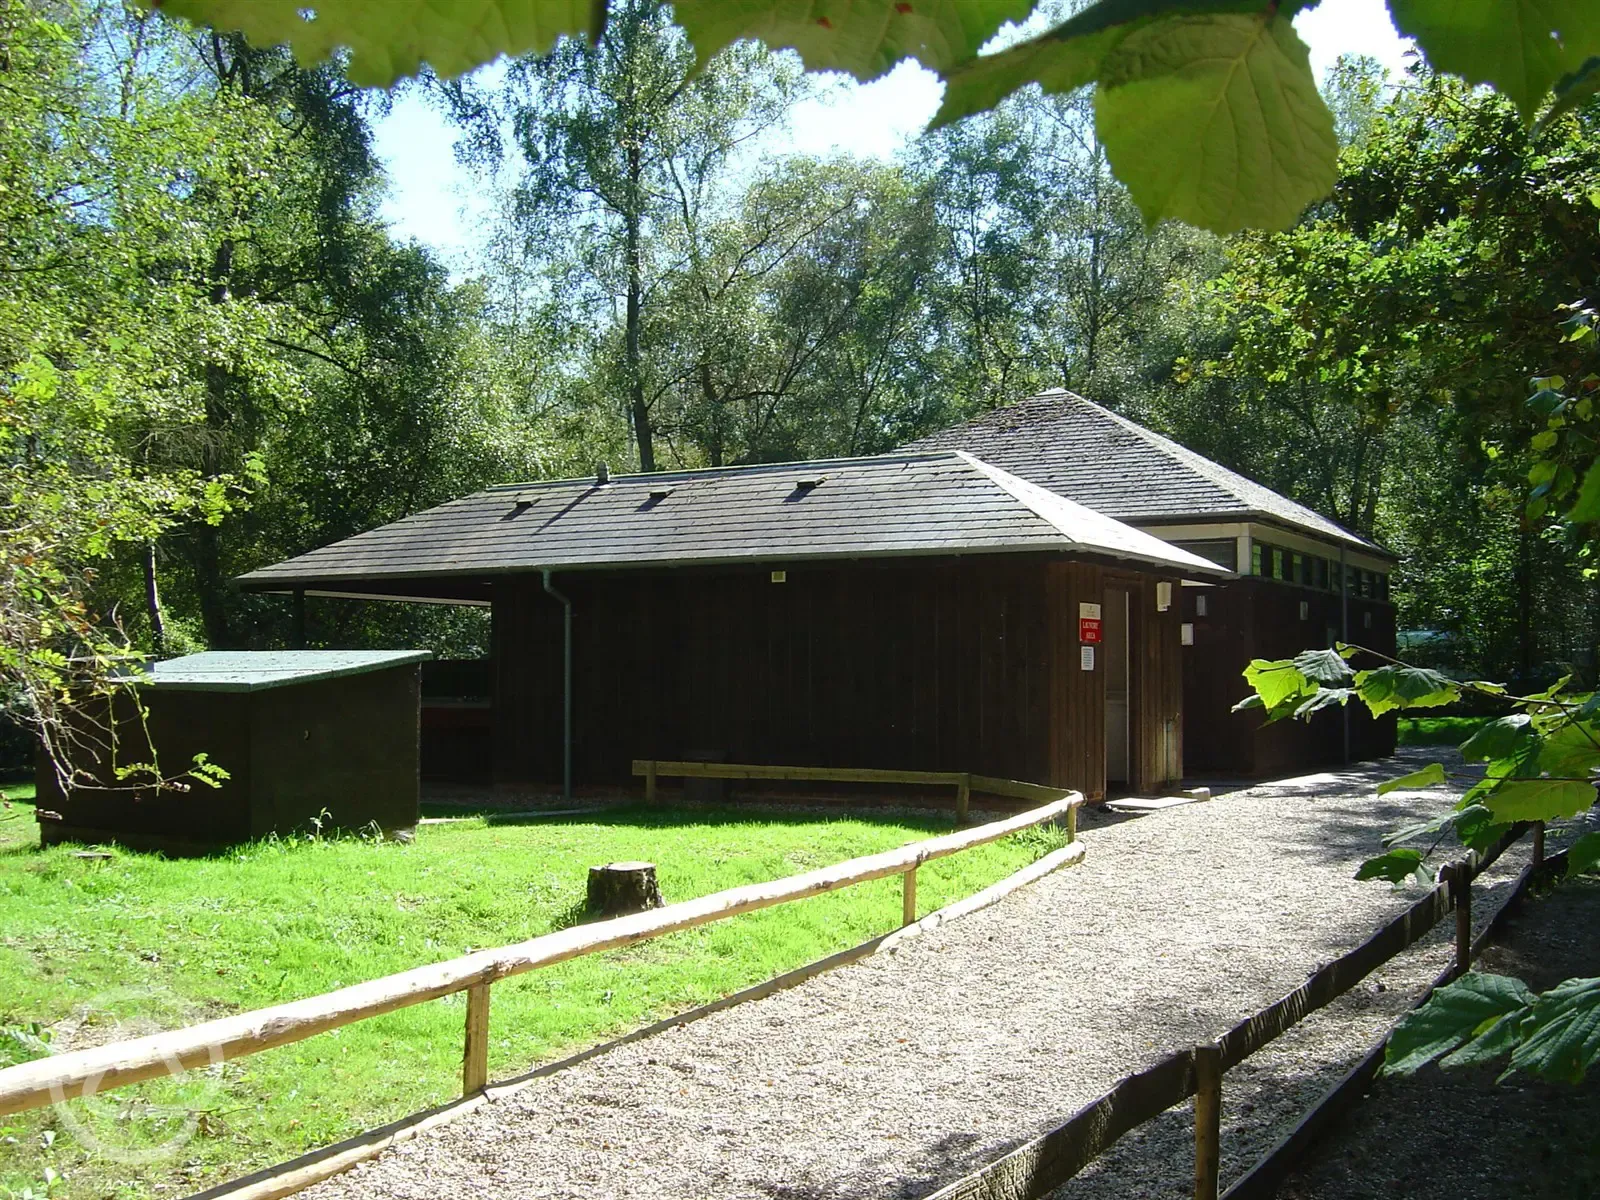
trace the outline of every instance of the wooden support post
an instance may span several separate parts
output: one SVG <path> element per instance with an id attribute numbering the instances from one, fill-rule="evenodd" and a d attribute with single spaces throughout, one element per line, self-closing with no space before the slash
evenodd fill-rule
<path id="1" fill-rule="evenodd" d="M 1545 840 L 1546 826 L 1544 821 L 1538 821 L 1533 824 L 1533 838 L 1531 856 L 1531 864 L 1536 867 L 1542 865 L 1545 855 Z"/>
<path id="2" fill-rule="evenodd" d="M 657 779 L 656 764 L 653 760 L 645 763 L 645 797 L 647 804 L 655 804 L 657 800 Z"/>
<path id="3" fill-rule="evenodd" d="M 1450 869 L 1449 884 L 1454 903 L 1456 923 L 1455 969 L 1457 974 L 1463 974 L 1470 969 L 1472 962 L 1471 874 L 1468 865 L 1464 862 L 1453 864 Z"/>
<path id="4" fill-rule="evenodd" d="M 1066 818 L 1067 839 L 1069 843 L 1076 842 L 1078 834 L 1077 827 L 1078 810 L 1076 805 L 1068 810 Z"/>
<path id="5" fill-rule="evenodd" d="M 917 920 L 917 868 L 913 867 L 902 874 L 903 926 L 911 925 Z"/>
<path id="6" fill-rule="evenodd" d="M 1195 1200 L 1217 1200 L 1219 1191 L 1220 1151 L 1220 1121 L 1222 1069 L 1221 1047 L 1215 1043 L 1196 1046 L 1193 1053 L 1197 1087 L 1194 1106 L 1195 1140 Z"/>
<path id="7" fill-rule="evenodd" d="M 490 997 L 490 985 L 485 982 L 468 987 L 467 996 L 462 1082 L 463 1096 L 470 1096 L 483 1090 L 488 1084 L 488 1044 Z"/>
<path id="8" fill-rule="evenodd" d="M 956 820 L 958 824 L 963 824 L 967 821 L 969 808 L 971 785 L 970 777 L 964 777 L 958 785 L 956 801 Z"/>

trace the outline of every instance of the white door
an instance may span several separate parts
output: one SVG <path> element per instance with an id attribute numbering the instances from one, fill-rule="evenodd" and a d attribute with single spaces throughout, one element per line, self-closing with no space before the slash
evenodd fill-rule
<path id="1" fill-rule="evenodd" d="M 1108 784 L 1127 784 L 1131 777 L 1130 746 L 1129 592 L 1125 588 L 1107 588 L 1105 599 L 1102 648 L 1106 686 L 1106 776 Z"/>

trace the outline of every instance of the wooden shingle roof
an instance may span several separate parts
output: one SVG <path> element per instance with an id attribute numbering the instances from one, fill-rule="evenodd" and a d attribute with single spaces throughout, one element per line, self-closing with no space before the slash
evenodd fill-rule
<path id="1" fill-rule="evenodd" d="M 1227 575 L 1208 561 L 955 450 L 800 463 L 618 476 L 603 484 L 591 478 L 491 488 L 241 577 L 240 585 L 251 590 L 308 589 L 363 594 L 362 584 L 384 583 L 388 592 L 405 592 L 404 581 L 474 579 L 541 570 L 589 570 L 1030 551 L 1065 552 L 1114 559 L 1201 579 Z M 412 595 L 443 594 L 418 586 Z"/>
<path id="2" fill-rule="evenodd" d="M 908 444 L 911 451 L 954 449 L 966 451 L 1002 469 L 1119 520 L 1139 524 L 1265 519 L 1328 540 L 1393 558 L 1390 552 L 1306 507 L 1072 392 L 1055 389 L 991 411 L 967 422 Z"/>

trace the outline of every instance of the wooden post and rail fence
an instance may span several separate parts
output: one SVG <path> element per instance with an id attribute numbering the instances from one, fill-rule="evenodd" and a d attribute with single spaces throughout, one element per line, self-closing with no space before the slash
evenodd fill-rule
<path id="1" fill-rule="evenodd" d="M 1059 1126 L 931 1195 L 927 1200 L 1042 1200 L 1112 1146 L 1119 1138 L 1193 1097 L 1195 1151 L 1194 1200 L 1218 1200 L 1221 1139 L 1222 1075 L 1308 1016 L 1336 999 L 1376 969 L 1424 937 L 1450 912 L 1457 914 L 1452 962 L 1427 993 L 1468 971 L 1502 917 L 1520 899 L 1532 879 L 1554 862 L 1543 857 L 1543 826 L 1538 825 L 1531 860 L 1490 925 L 1476 940 L 1472 937 L 1471 882 L 1527 830 L 1519 825 L 1480 859 L 1473 854 L 1440 868 L 1435 886 L 1361 945 L 1313 973 L 1303 985 L 1228 1030 L 1218 1040 L 1168 1055 L 1146 1069 L 1129 1076 Z M 1290 1162 L 1341 1107 L 1355 1099 L 1382 1066 L 1385 1038 L 1248 1172 L 1222 1193 L 1222 1200 L 1266 1200 L 1283 1177 Z"/>
<path id="2" fill-rule="evenodd" d="M 1049 797 L 1041 806 L 1007 818 L 769 882 L 750 884 L 640 913 L 561 930 L 502 948 L 483 950 L 316 996 L 157 1034 L 49 1056 L 0 1070 L 0 1116 L 272 1049 L 409 1006 L 461 992 L 467 994 L 462 1079 L 464 1096 L 480 1092 L 488 1085 L 490 989 L 495 982 L 536 969 L 892 875 L 903 877 L 903 924 L 916 921 L 916 872 L 921 865 L 1060 818 L 1075 832 L 1075 813 L 1085 798 L 1079 793 L 1024 784 L 1007 784 L 1031 797 Z M 834 778 L 875 781 L 880 772 L 832 772 Z"/>
<path id="3" fill-rule="evenodd" d="M 955 809 L 958 824 L 967 820 L 972 792 L 1044 804 L 1063 794 L 1064 789 L 964 772 L 906 771 L 886 769 L 841 769 L 821 767 L 793 767 L 690 761 L 636 760 L 632 764 L 632 775 L 644 778 L 647 804 L 658 801 L 658 780 L 662 778 L 688 778 L 796 782 L 863 783 L 956 788 Z M 1069 835 L 1075 837 L 1075 809 L 1069 816 Z"/>

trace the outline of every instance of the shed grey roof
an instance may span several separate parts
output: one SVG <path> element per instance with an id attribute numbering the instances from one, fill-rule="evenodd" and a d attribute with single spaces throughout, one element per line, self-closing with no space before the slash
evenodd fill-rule
<path id="1" fill-rule="evenodd" d="M 430 651 L 383 651 L 209 651 L 154 663 L 138 675 L 139 686 L 161 690 L 248 692 L 364 673 L 431 659 Z"/>
<path id="2" fill-rule="evenodd" d="M 954 450 L 801 463 L 619 476 L 604 484 L 590 478 L 492 488 L 241 577 L 241 585 L 255 591 L 291 587 L 359 593 L 361 584 L 476 577 L 544 569 L 585 570 L 1027 551 L 1073 552 L 1118 559 L 1201 578 L 1225 576 L 1213 563 Z"/>
<path id="3" fill-rule="evenodd" d="M 961 449 L 998 467 L 1124 522 L 1149 523 L 1263 518 L 1322 538 L 1393 558 L 1389 551 L 1286 497 L 1074 393 L 1055 389 L 991 411 L 967 422 L 908 444 L 907 450 Z"/>

